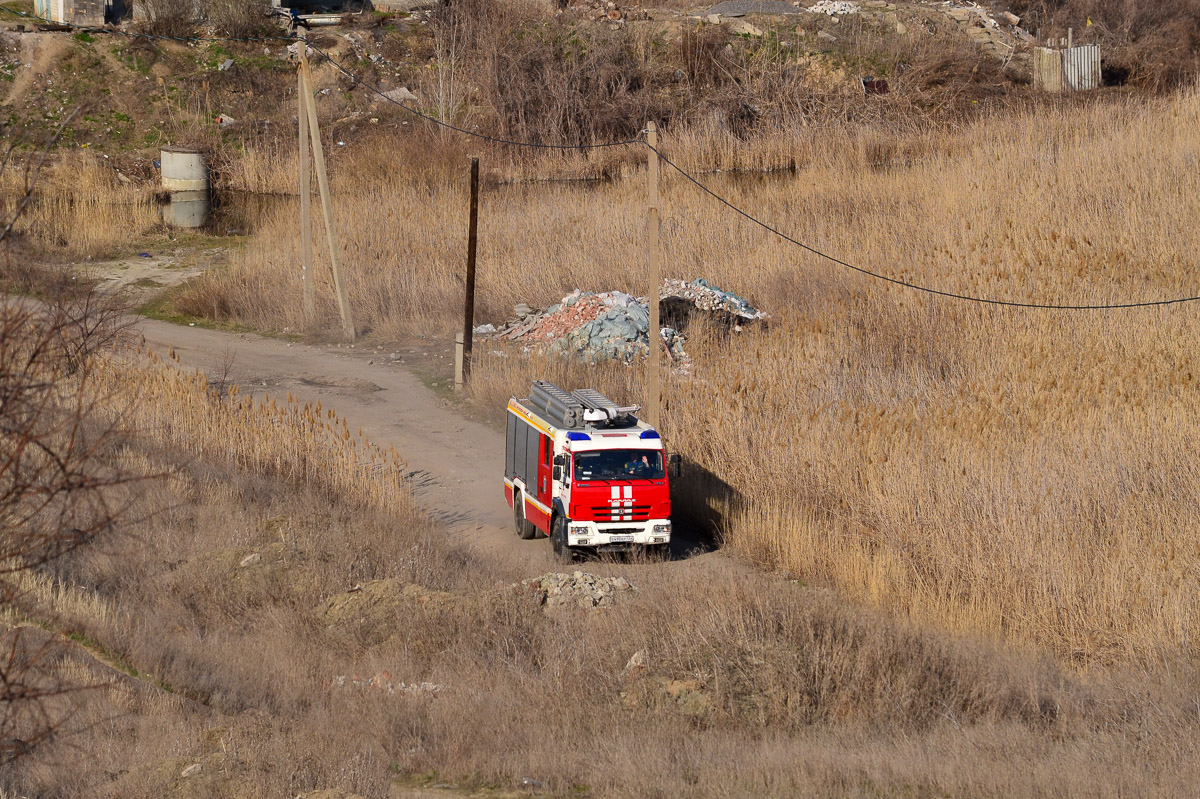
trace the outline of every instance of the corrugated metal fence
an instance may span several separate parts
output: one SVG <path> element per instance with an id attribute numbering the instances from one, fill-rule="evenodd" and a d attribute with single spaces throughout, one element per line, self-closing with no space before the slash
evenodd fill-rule
<path id="1" fill-rule="evenodd" d="M 1062 66 L 1064 83 L 1072 89 L 1077 90 L 1095 89 L 1100 85 L 1101 73 L 1101 64 L 1100 49 L 1098 45 L 1093 44 L 1073 47 L 1062 51 Z"/>
<path id="2" fill-rule="evenodd" d="M 1099 46 L 1094 44 L 1071 47 L 1060 50 L 1039 47 L 1034 51 L 1033 64 L 1033 76 L 1035 85 L 1044 90 L 1054 92 L 1069 90 L 1086 90 L 1098 88 L 1101 80 L 1101 59 Z"/>

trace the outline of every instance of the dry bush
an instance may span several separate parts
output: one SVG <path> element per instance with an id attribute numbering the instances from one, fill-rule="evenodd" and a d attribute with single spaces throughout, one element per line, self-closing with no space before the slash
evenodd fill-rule
<path id="1" fill-rule="evenodd" d="M 444 107 L 450 87 L 447 81 L 453 79 L 479 88 L 479 97 L 502 136 L 554 144 L 574 144 L 629 138 L 642 128 L 646 119 L 662 117 L 662 107 L 656 104 L 648 87 L 661 83 L 664 65 L 656 67 L 639 52 L 635 38 L 627 33 L 579 25 L 563 17 L 543 18 L 535 4 L 468 1 L 446 5 L 435 18 L 439 72 L 447 68 L 451 74 L 440 78 L 436 93 Z M 455 93 L 456 102 L 465 101 L 467 89 Z"/>
<path id="2" fill-rule="evenodd" d="M 267 0 L 204 0 L 203 7 L 204 15 L 217 32 L 226 36 L 238 38 L 248 38 L 270 34 L 279 35 L 278 27 L 268 16 L 270 4 Z"/>
<path id="3" fill-rule="evenodd" d="M 118 490 L 142 479 L 139 473 L 120 460 L 117 445 L 124 431 L 120 412 L 130 399 L 120 391 L 109 391 L 94 376 L 92 357 L 113 344 L 126 327 L 121 310 L 86 293 L 81 300 L 62 299 L 46 304 L 7 298 L 0 303 L 0 615 L 7 617 L 27 607 L 31 599 L 26 587 L 31 575 L 99 540 L 107 539 L 129 505 Z M 55 708 L 56 702 L 79 687 L 55 672 L 52 651 L 33 636 L 6 630 L 0 643 L 0 762 L 6 765 L 33 752 L 66 728 L 70 718 Z"/>
<path id="4" fill-rule="evenodd" d="M 902 125 L 925 119 L 931 110 L 947 116 L 974 115 L 980 98 L 994 98 L 1014 89 L 996 60 L 954 37 L 882 37 L 872 24 L 849 18 L 839 29 L 839 42 L 832 56 L 809 53 L 813 43 L 799 40 L 793 28 L 783 27 L 760 39 L 733 36 L 726 27 L 686 23 L 679 32 L 644 26 L 609 27 L 582 22 L 570 15 L 547 17 L 536 5 L 468 0 L 446 5 L 434 18 L 434 68 L 424 86 L 428 109 L 441 120 L 482 128 L 510 138 L 555 145 L 577 145 L 634 138 L 649 119 L 668 126 L 678 134 L 687 126 L 717 124 L 744 141 L 831 120 L 875 120 L 882 116 Z M 858 80 L 863 69 L 892 79 L 913 73 L 895 82 L 898 90 L 884 105 L 865 98 Z"/>
<path id="5" fill-rule="evenodd" d="M 143 20 L 140 25 L 145 32 L 153 35 L 171 37 L 190 37 L 195 35 L 196 27 L 200 14 L 200 8 L 197 0 L 142 0 Z"/>

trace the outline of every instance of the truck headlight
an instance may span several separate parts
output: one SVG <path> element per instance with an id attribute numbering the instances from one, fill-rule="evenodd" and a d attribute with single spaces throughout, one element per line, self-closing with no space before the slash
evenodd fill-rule
<path id="1" fill-rule="evenodd" d="M 670 532 L 671 527 L 670 522 L 666 524 L 658 524 L 654 525 L 653 529 L 653 533 L 658 534 L 666 534 Z"/>

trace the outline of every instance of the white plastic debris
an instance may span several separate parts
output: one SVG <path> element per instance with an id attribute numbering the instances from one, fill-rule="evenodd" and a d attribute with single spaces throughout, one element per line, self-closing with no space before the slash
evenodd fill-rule
<path id="1" fill-rule="evenodd" d="M 819 13 L 831 16 L 835 16 L 855 14 L 859 13 L 860 8 L 856 3 L 839 0 L 819 0 L 821 1 L 805 9 L 811 13 Z"/>

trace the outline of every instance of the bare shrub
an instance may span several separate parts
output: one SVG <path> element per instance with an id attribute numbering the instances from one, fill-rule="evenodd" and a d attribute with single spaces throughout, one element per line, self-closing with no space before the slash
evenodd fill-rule
<path id="1" fill-rule="evenodd" d="M 64 558 L 111 531 L 127 506 L 116 498 L 114 490 L 140 478 L 114 455 L 122 427 L 114 394 L 98 390 L 92 378 L 91 356 L 110 345 L 126 326 L 118 310 L 89 294 L 81 301 L 62 301 L 47 306 L 15 299 L 0 301 L 0 611 L 19 612 L 27 600 L 19 576 Z M 48 710 L 45 702 L 69 690 L 69 685 L 45 672 L 47 648 L 22 639 L 20 631 L 6 634 L 0 667 L 0 762 L 26 754 L 61 727 L 66 719 Z"/>
<path id="2" fill-rule="evenodd" d="M 146 33 L 159 36 L 176 37 L 189 37 L 195 35 L 196 27 L 200 14 L 200 8 L 197 0 L 141 0 L 143 15 L 141 27 Z"/>
<path id="3" fill-rule="evenodd" d="M 278 29 L 268 16 L 269 0 L 203 0 L 204 13 L 207 19 L 220 34 L 237 38 L 248 38 L 273 33 L 278 33 Z"/>

